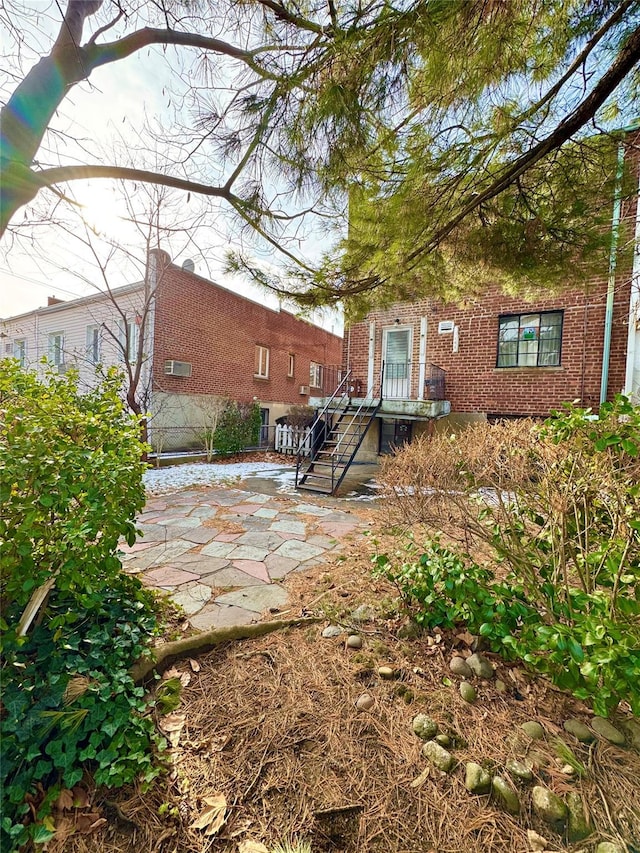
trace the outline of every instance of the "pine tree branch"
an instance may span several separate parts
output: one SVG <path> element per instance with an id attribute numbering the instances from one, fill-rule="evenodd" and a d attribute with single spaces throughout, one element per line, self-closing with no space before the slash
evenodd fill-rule
<path id="1" fill-rule="evenodd" d="M 516 179 L 552 152 L 558 149 L 593 118 L 598 110 L 621 82 L 640 61 L 640 27 L 637 27 L 630 36 L 614 62 L 590 92 L 574 110 L 548 136 L 511 164 L 496 178 L 488 188 L 476 195 L 463 206 L 462 210 L 434 233 L 427 241 L 411 252 L 406 259 L 411 270 L 420 258 L 433 252 L 454 230 L 465 219 L 480 206 L 498 195 L 514 183 Z"/>

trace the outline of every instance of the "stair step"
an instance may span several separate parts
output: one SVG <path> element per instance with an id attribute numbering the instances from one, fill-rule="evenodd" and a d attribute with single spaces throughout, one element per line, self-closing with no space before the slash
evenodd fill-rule
<path id="1" fill-rule="evenodd" d="M 309 491 L 325 494 L 331 494 L 331 490 L 323 487 L 319 487 L 301 483 L 298 486 L 298 488 Z"/>

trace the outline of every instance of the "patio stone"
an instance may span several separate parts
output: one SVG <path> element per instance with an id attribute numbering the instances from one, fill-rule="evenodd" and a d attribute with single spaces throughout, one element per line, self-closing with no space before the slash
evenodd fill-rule
<path id="1" fill-rule="evenodd" d="M 244 500 L 245 503 L 262 504 L 269 503 L 272 499 L 272 497 L 263 493 L 255 493 L 247 496 Z"/>
<path id="2" fill-rule="evenodd" d="M 272 531 L 250 531 L 240 536 L 236 541 L 238 545 L 245 545 L 257 548 L 265 548 L 271 551 L 283 544 L 284 539 L 276 533 Z"/>
<path id="3" fill-rule="evenodd" d="M 256 615 L 254 611 L 247 610 L 241 607 L 215 604 L 208 605 L 198 613 L 190 617 L 189 621 L 194 628 L 201 631 L 206 631 L 219 628 L 248 624 L 255 620 Z"/>
<path id="4" fill-rule="evenodd" d="M 210 506 L 206 506 L 201 505 L 196 507 L 189 513 L 189 517 L 195 517 L 201 519 L 207 519 L 213 517 L 217 512 L 216 508 Z"/>
<path id="5" fill-rule="evenodd" d="M 281 608 L 288 602 L 288 593 L 281 587 L 275 584 L 265 584 L 258 586 L 253 586 L 240 590 L 223 594 L 215 599 L 215 603 L 233 605 L 259 613 L 273 607 Z"/>
<path id="6" fill-rule="evenodd" d="M 174 566 L 163 566 L 145 574 L 145 581 L 160 587 L 175 587 L 190 581 L 199 580 L 199 575 Z"/>
<path id="7" fill-rule="evenodd" d="M 270 577 L 264 562 L 252 560 L 241 559 L 232 561 L 233 567 L 259 580 L 269 583 L 270 581 Z"/>
<path id="8" fill-rule="evenodd" d="M 126 543 L 118 543 L 118 549 L 126 555 L 130 555 L 147 549 L 153 545 L 153 542 L 135 542 L 131 547 Z"/>
<path id="9" fill-rule="evenodd" d="M 164 522 L 167 527 L 180 527 L 186 530 L 193 528 L 197 528 L 201 526 L 201 520 L 196 517 L 179 516 Z"/>
<path id="10" fill-rule="evenodd" d="M 201 577 L 220 570 L 228 566 L 230 562 L 228 558 L 212 557 L 200 554 L 187 554 L 177 558 L 173 562 L 188 571 L 196 572 Z"/>
<path id="11" fill-rule="evenodd" d="M 215 538 L 218 533 L 218 531 L 214 528 L 199 526 L 186 532 L 180 537 L 185 540 L 197 544 L 207 544 Z"/>
<path id="12" fill-rule="evenodd" d="M 229 564 L 227 567 L 201 577 L 200 581 L 212 588 L 223 589 L 227 589 L 241 587 L 246 587 L 256 585 L 256 578 L 237 568 Z"/>
<path id="13" fill-rule="evenodd" d="M 269 529 L 276 532 L 289 533 L 304 535 L 306 532 L 306 526 L 303 522 L 292 520 L 285 520 L 283 521 L 278 521 L 271 524 Z"/>
<path id="14" fill-rule="evenodd" d="M 212 592 L 210 587 L 201 583 L 196 583 L 193 586 L 181 589 L 171 594 L 171 598 L 173 602 L 183 608 L 186 614 L 192 615 L 200 611 L 203 607 L 211 598 Z"/>
<path id="15" fill-rule="evenodd" d="M 229 513 L 234 513 L 238 515 L 251 515 L 254 511 L 254 507 L 244 504 L 234 505 L 229 508 Z"/>
<path id="16" fill-rule="evenodd" d="M 137 568 L 144 569 L 150 568 L 159 564 L 165 564 L 170 562 L 177 557 L 189 551 L 193 547 L 192 543 L 179 540 L 171 540 L 165 543 L 158 543 L 153 547 L 137 555 L 130 561 L 129 565 L 135 565 Z"/>
<path id="17" fill-rule="evenodd" d="M 298 514 L 303 514 L 321 517 L 331 514 L 332 510 L 321 506 L 309 504 L 300 504 L 291 510 Z"/>
<path id="18" fill-rule="evenodd" d="M 278 510 L 270 509 L 262 507 L 253 513 L 254 517 L 270 519 L 276 518 L 279 514 Z"/>
<path id="19" fill-rule="evenodd" d="M 237 545 L 229 554 L 230 559 L 235 560 L 263 561 L 269 552 L 267 548 L 258 548 L 248 545 Z"/>
<path id="20" fill-rule="evenodd" d="M 344 522 L 324 522 L 320 521 L 318 526 L 323 530 L 325 534 L 335 537 L 340 537 L 345 536 L 357 529 L 357 524 L 352 522 L 348 523 Z"/>
<path id="21" fill-rule="evenodd" d="M 320 547 L 309 544 L 305 542 L 291 541 L 287 541 L 274 552 L 278 556 L 291 558 L 302 562 L 309 560 L 322 554 L 324 550 Z"/>
<path id="22" fill-rule="evenodd" d="M 200 553 L 208 556 L 225 558 L 229 556 L 230 552 L 236 547 L 232 542 L 226 541 L 218 541 L 217 536 L 216 539 L 203 547 Z"/>
<path id="23" fill-rule="evenodd" d="M 337 544 L 337 540 L 329 536 L 320 534 L 316 534 L 307 538 L 306 543 L 317 546 L 328 550 L 333 548 Z"/>
<path id="24" fill-rule="evenodd" d="M 234 542 L 243 534 L 239 533 L 221 533 L 215 536 L 215 541 L 220 542 L 227 542 L 225 543 Z"/>
<path id="25" fill-rule="evenodd" d="M 292 558 L 280 556 L 274 553 L 267 556 L 264 561 L 272 581 L 283 578 L 299 566 L 299 561 Z"/>

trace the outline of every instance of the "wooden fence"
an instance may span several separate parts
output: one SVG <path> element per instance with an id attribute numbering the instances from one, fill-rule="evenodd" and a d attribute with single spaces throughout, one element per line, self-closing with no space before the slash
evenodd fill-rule
<path id="1" fill-rule="evenodd" d="M 300 427 L 277 424 L 275 430 L 275 451 L 285 454 L 296 455 L 301 448 L 303 456 L 310 456 L 312 445 L 312 436 L 310 427 Z"/>

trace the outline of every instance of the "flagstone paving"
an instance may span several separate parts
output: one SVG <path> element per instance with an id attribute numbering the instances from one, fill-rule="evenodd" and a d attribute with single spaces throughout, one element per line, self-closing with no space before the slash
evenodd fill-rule
<path id="1" fill-rule="evenodd" d="M 126 571 L 138 574 L 146 585 L 163 591 L 183 609 L 193 627 L 199 630 L 246 624 L 258 620 L 265 611 L 277 612 L 286 609 L 288 602 L 287 577 L 294 572 L 307 570 L 322 563 L 330 556 L 340 553 L 344 539 L 363 530 L 365 525 L 353 511 L 342 509 L 340 499 L 326 498 L 330 506 L 304 502 L 294 497 L 283 497 L 219 486 L 187 490 L 149 499 L 137 522 L 142 534 L 133 546 L 121 544 L 122 558 Z"/>

